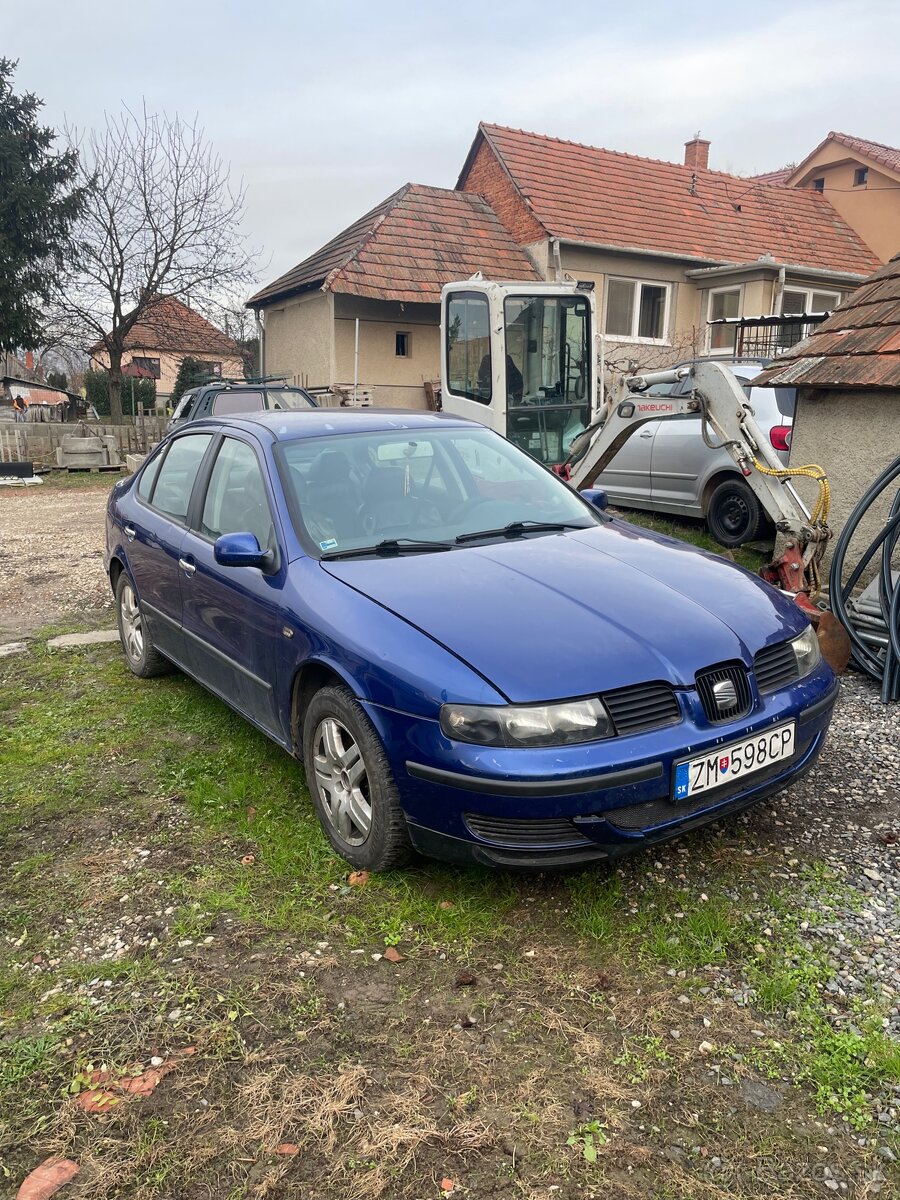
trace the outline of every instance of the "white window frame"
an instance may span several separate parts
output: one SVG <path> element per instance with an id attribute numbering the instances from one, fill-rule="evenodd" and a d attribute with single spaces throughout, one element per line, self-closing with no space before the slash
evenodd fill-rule
<path id="1" fill-rule="evenodd" d="M 671 282 L 667 281 L 621 276 L 606 276 L 604 290 L 604 305 L 602 323 L 604 339 L 630 344 L 661 345 L 670 345 L 669 326 L 673 286 Z M 650 338 L 640 337 L 633 333 L 629 335 L 607 332 L 606 326 L 609 286 L 611 282 L 631 283 L 637 288 L 644 286 L 659 287 L 664 289 L 663 334 L 662 338 Z M 640 315 L 640 304 L 636 295 L 633 310 L 632 330 L 637 329 Z"/>
<path id="2" fill-rule="evenodd" d="M 793 314 L 784 312 L 783 295 L 788 292 L 797 293 L 803 293 L 805 297 L 803 311 L 807 313 L 814 311 L 831 311 L 842 302 L 842 293 L 837 289 L 831 290 L 827 286 L 815 287 L 808 287 L 801 285 L 788 284 L 783 287 L 781 307 L 783 315 L 788 316 Z M 835 297 L 836 301 L 831 310 L 813 310 L 810 306 L 812 302 L 812 296 L 814 292 L 830 294 Z"/>
<path id="3" fill-rule="evenodd" d="M 711 319 L 712 299 L 714 295 L 729 292 L 737 291 L 739 295 L 737 318 L 743 317 L 744 295 L 744 283 L 721 286 L 709 289 L 707 295 L 706 315 L 707 325 L 706 348 L 705 353 L 709 355 L 720 355 L 729 353 L 726 348 L 711 348 L 713 328 L 709 323 Z M 733 348 L 731 352 L 735 353 L 737 349 Z M 736 334 L 735 336 L 735 348 L 736 346 Z"/>

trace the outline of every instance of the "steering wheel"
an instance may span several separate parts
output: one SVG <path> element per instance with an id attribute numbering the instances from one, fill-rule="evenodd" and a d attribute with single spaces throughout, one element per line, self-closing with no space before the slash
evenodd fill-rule
<path id="1" fill-rule="evenodd" d="M 423 527 L 431 527 L 443 524 L 444 518 L 436 504 L 430 499 L 408 496 L 401 500 L 389 500 L 367 510 L 364 505 L 359 511 L 362 528 L 368 536 L 387 530 L 399 530 Z"/>

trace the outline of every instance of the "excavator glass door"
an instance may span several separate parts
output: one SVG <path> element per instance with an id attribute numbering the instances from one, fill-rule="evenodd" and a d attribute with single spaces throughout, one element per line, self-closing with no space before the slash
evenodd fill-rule
<path id="1" fill-rule="evenodd" d="M 591 415 L 591 351 L 590 306 L 585 295 L 508 295 L 504 300 L 507 402 L 507 438 L 546 465 L 557 465 L 567 458 L 572 440 L 588 426 Z"/>

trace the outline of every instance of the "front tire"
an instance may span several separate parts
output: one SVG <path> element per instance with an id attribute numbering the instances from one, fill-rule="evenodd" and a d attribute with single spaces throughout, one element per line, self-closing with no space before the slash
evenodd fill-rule
<path id="1" fill-rule="evenodd" d="M 150 641 L 146 622 L 144 618 L 131 579 L 123 569 L 117 582 L 115 595 L 118 627 L 124 655 L 128 666 L 132 673 L 141 678 L 157 677 L 174 671 L 173 665 L 157 651 Z"/>
<path id="2" fill-rule="evenodd" d="M 321 825 L 335 850 L 356 868 L 383 872 L 406 864 L 412 856 L 411 843 L 394 779 L 380 740 L 355 696 L 344 686 L 330 684 L 313 695 L 304 717 L 303 750 L 308 785 Z"/>
<path id="3" fill-rule="evenodd" d="M 750 487 L 740 478 L 736 477 L 719 483 L 711 494 L 706 516 L 707 526 L 713 537 L 722 545 L 728 547 L 737 547 L 760 536 L 765 526 L 765 515 L 757 498 Z"/>

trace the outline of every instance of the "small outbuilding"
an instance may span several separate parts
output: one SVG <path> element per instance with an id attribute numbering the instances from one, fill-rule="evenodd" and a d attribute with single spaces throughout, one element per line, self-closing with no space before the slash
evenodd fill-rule
<path id="1" fill-rule="evenodd" d="M 797 403 L 790 458 L 792 467 L 814 462 L 825 468 L 833 493 L 830 523 L 837 533 L 875 477 L 900 455 L 900 253 L 876 271 L 808 337 L 778 359 L 753 382 L 758 385 L 797 387 Z M 859 531 L 860 538 L 873 538 L 887 517 L 887 500 L 870 510 Z"/>

